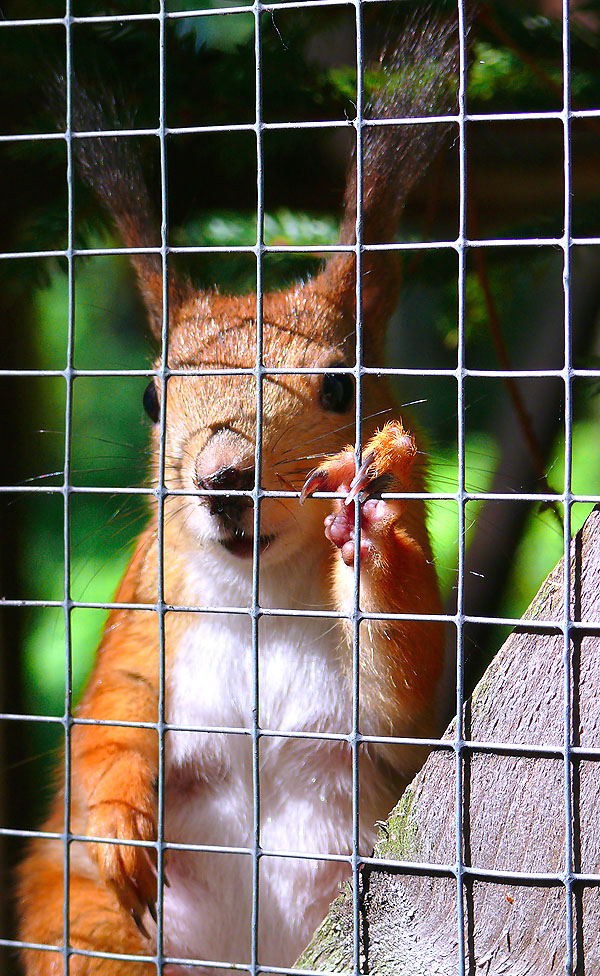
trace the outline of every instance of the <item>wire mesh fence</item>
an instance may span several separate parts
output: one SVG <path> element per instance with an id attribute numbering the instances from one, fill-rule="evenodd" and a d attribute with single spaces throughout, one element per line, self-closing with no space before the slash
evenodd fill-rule
<path id="1" fill-rule="evenodd" d="M 467 546 L 470 504 L 561 505 L 564 594 L 572 593 L 574 568 L 570 554 L 574 509 L 600 503 L 600 492 L 573 484 L 574 385 L 598 382 L 591 326 L 586 336 L 587 361 L 577 362 L 572 349 L 573 255 L 579 250 L 589 253 L 600 244 L 598 231 L 574 232 L 572 128 L 576 121 L 597 126 L 600 109 L 575 107 L 571 89 L 570 10 L 564 0 L 560 18 L 562 57 L 560 104 L 556 109 L 484 112 L 471 110 L 467 91 L 469 15 L 462 0 L 457 3 L 458 56 L 456 112 L 424 117 L 373 119 L 367 113 L 365 15 L 376 0 L 324 0 L 173 10 L 162 0 L 156 12 L 79 14 L 67 0 L 65 15 L 2 21 L 2 35 L 57 27 L 64 35 L 65 131 L 13 132 L 0 135 L 6 147 L 59 142 L 66 152 L 66 243 L 58 247 L 7 247 L 0 257 L 15 277 L 24 261 L 55 259 L 66 267 L 66 328 L 62 366 L 31 368 L 28 363 L 0 368 L 1 380 L 40 378 L 64 383 L 64 464 L 53 484 L 17 483 L 9 477 L 0 489 L 3 496 L 55 496 L 62 507 L 62 594 L 57 598 L 6 597 L 3 611 L 59 611 L 64 619 L 64 711 L 48 714 L 12 709 L 10 700 L 0 716 L 2 727 L 53 724 L 62 730 L 65 782 L 60 829 L 37 829 L 0 823 L 0 835 L 8 842 L 37 837 L 62 845 L 62 931 L 60 941 L 49 945 L 17 938 L 7 927 L 0 940 L 9 960 L 17 949 L 59 950 L 66 974 L 85 959 L 113 959 L 201 971 L 290 972 L 291 961 L 265 952 L 260 933 L 273 928 L 260 897 L 273 862 L 311 863 L 349 880 L 352 897 L 352 972 L 365 971 L 364 909 L 361 878 L 365 869 L 389 868 L 451 879 L 457 890 L 449 922 L 456 934 L 455 972 L 472 973 L 476 963 L 469 934 L 473 911 L 472 881 L 556 886 L 563 890 L 564 972 L 584 971 L 585 957 L 578 926 L 577 891 L 597 885 L 597 875 L 577 869 L 579 819 L 574 812 L 573 770 L 581 760 L 598 760 L 599 749 L 581 745 L 574 727 L 573 644 L 577 633 L 597 635 L 597 624 L 575 619 L 569 600 L 563 600 L 560 620 L 535 619 L 474 606 L 466 593 L 471 582 Z M 300 487 L 264 488 L 265 433 L 270 421 L 264 394 L 266 382 L 321 375 L 354 377 L 357 467 L 364 447 L 361 431 L 371 403 L 365 403 L 364 384 L 379 376 L 417 384 L 442 380 L 454 386 L 456 477 L 454 484 L 389 493 L 384 497 L 453 506 L 456 543 L 455 586 L 444 612 L 368 610 L 361 603 L 361 554 L 354 559 L 352 603 L 344 615 L 324 601 L 319 606 L 270 605 L 261 592 L 263 554 L 260 514 L 266 501 L 299 500 Z M 73 827 L 73 729 L 87 727 L 147 729 L 157 734 L 157 838 L 127 841 L 127 845 L 156 851 L 156 926 L 143 954 L 74 945 L 70 909 L 73 859 L 81 860 L 80 845 L 99 839 Z M 222 489 L 172 487 L 167 392 L 176 378 L 238 378 L 254 385 L 253 485 L 227 488 L 228 497 L 252 501 L 251 578 L 247 604 L 228 597 L 191 599 L 187 588 L 176 601 L 164 572 L 171 559 L 168 500 L 221 497 Z M 564 862 L 556 872 L 497 871 L 471 864 L 463 832 L 469 815 L 464 766 L 479 754 L 550 757 L 563 763 Z M 472 740 L 464 723 L 469 627 L 519 627 L 538 633 L 561 633 L 563 642 L 562 743 L 534 744 Z M 363 141 L 369 129 L 428 124 L 452 128 L 457 233 L 436 239 L 368 242 L 363 238 Z M 468 355 L 471 255 L 529 252 L 545 248 L 561 254 L 561 359 L 549 365 L 471 365 Z M 382 734 L 364 727 L 361 708 L 363 624 L 443 622 L 456 647 L 454 712 L 459 716 L 451 736 Z M 361 808 L 361 755 L 371 748 L 416 746 L 448 755 L 454 765 L 454 856 L 450 864 L 386 859 L 365 850 Z M 562 210 L 559 233 L 483 236 L 472 233 L 468 132 L 475 127 L 552 122 L 561 127 Z M 551 490 L 547 481 L 528 490 L 473 488 L 467 474 L 469 383 L 544 380 L 561 385 L 563 487 Z M 355 244 L 264 242 L 270 170 L 264 144 L 270 133 L 336 132 L 351 132 L 355 141 L 356 211 Z M 351 364 L 274 365 L 265 354 L 265 277 L 271 257 L 302 254 L 320 259 L 345 252 L 355 256 L 356 337 Z M 373 363 L 365 353 L 362 324 L 368 280 L 362 264 L 380 254 L 402 254 L 406 263 L 424 256 L 449 254 L 455 263 L 455 363 L 439 365 Z M 355 118 L 265 119 L 265 87 L 276 82 L 264 74 L 265 25 L 284 14 L 316 8 L 346 9 L 353 23 Z M 152 255 L 160 262 L 160 361 L 155 367 L 85 368 L 76 363 L 77 269 L 81 258 Z M 169 219 L 171 189 L 166 153 L 182 139 L 243 132 L 255 141 L 255 240 L 251 243 L 173 243 Z M 248 255 L 254 262 L 253 365 L 173 364 L 170 321 L 172 266 L 179 258 Z M 96 139 L 101 136 L 155 140 L 158 146 L 160 241 L 139 246 L 81 244 L 76 231 L 76 159 L 78 143 Z M 77 712 L 73 688 L 73 615 L 87 610 L 150 615 L 157 634 L 156 719 L 136 722 L 113 717 L 91 718 Z M 154 380 L 158 396 L 156 482 L 136 485 L 83 484 L 73 466 L 73 434 L 77 384 L 106 377 Z M 223 20 L 239 15 L 252 20 L 254 116 L 245 122 L 169 125 L 169 29 L 190 22 Z M 263 722 L 266 625 L 306 628 L 308 642 L 324 638 L 343 615 L 351 631 L 350 726 L 311 728 L 283 721 L 271 728 Z M 335 850 L 281 841 L 266 828 L 264 808 L 272 809 L 272 782 L 265 787 L 264 745 L 287 742 L 348 748 L 351 781 L 349 831 Z M 74 597 L 72 524 L 80 497 L 148 498 L 156 508 L 156 564 L 152 599 L 121 590 L 113 600 Z M 74 62 L 79 29 L 134 31 L 141 26 L 155 30 L 158 124 L 82 130 L 73 121 Z M 247 804 L 245 842 L 214 843 L 215 828 L 201 844 L 166 834 L 170 743 L 176 734 L 246 742 Z M 244 620 L 239 629 L 249 647 L 247 720 L 236 724 L 211 720 L 218 710 L 207 709 L 202 724 L 168 710 L 169 646 L 167 618 L 190 616 Z M 242 862 L 239 902 L 227 907 L 247 930 L 242 957 L 174 953 L 166 947 L 164 902 L 170 855 L 184 851 Z M 354 506 L 354 536 L 361 535 L 361 505 Z M 119 845 L 119 837 L 102 837 L 103 844 Z M 279 791 L 291 789 L 282 773 Z M 336 491 L 324 491 L 321 498 L 337 498 Z M 251 902 L 244 904 L 244 884 Z"/>

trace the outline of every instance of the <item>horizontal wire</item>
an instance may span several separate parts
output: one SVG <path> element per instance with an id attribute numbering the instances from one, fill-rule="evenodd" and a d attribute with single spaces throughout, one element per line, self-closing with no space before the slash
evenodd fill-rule
<path id="1" fill-rule="evenodd" d="M 563 633 L 563 624 L 557 620 L 546 620 L 535 618 L 522 618 L 460 614 L 415 612 L 403 613 L 376 611 L 361 611 L 359 615 L 361 621 L 410 621 L 454 623 L 457 627 L 460 621 L 470 624 L 511 627 L 517 632 L 524 632 L 555 635 Z M 261 617 L 297 617 L 303 619 L 326 619 L 336 621 L 351 619 L 351 614 L 336 610 L 271 608 L 259 606 L 256 611 Z M 145 612 L 157 612 L 160 605 L 153 603 L 132 603 L 109 601 L 78 601 L 70 598 L 69 607 L 74 610 L 131 610 Z M 248 607 L 162 604 L 166 612 L 181 613 L 251 615 L 253 610 Z M 6 608 L 64 609 L 66 601 L 17 598 L 1 598 L 0 606 Z M 600 621 L 570 621 L 568 629 L 584 635 L 597 635 L 600 631 Z"/>
<path id="2" fill-rule="evenodd" d="M 358 120 L 349 118 L 335 119 L 321 120 L 282 120 L 257 123 L 205 124 L 165 127 L 165 135 L 170 136 L 247 132 L 254 133 L 259 129 L 263 131 L 310 130 L 343 128 L 348 129 L 356 128 Z M 472 123 L 536 121 L 563 121 L 564 113 L 556 111 L 530 112 L 474 113 L 467 116 L 466 120 Z M 418 116 L 396 116 L 363 120 L 362 127 L 367 128 L 388 127 L 401 125 L 458 124 L 459 117 L 452 114 Z M 72 140 L 116 137 L 160 137 L 160 131 L 152 126 L 73 130 L 71 136 Z M 15 142 L 60 141 L 66 142 L 66 132 L 59 130 L 54 131 L 11 133 L 0 134 L 0 142 L 10 143 Z M 583 110 L 570 112 L 570 118 L 600 118 L 600 110 Z"/>
<path id="3" fill-rule="evenodd" d="M 566 883 L 565 875 L 557 872 L 529 872 L 487 868 L 474 865 L 463 865 L 460 870 L 476 880 L 498 883 L 514 883 L 524 886 L 560 886 Z M 406 860 L 362 855 L 358 854 L 360 864 L 405 875 L 417 875 L 433 877 L 456 877 L 456 866 L 450 863 Z M 266 857 L 290 860 L 320 861 L 351 865 L 352 854 L 298 851 L 271 850 L 262 848 L 257 854 L 261 860 Z M 191 853 L 203 853 L 254 857 L 257 853 L 253 847 L 197 844 L 182 844 L 163 841 L 160 845 L 165 852 L 170 850 Z M 102 843 L 111 846 L 140 847 L 148 849 L 157 849 L 159 842 L 155 841 L 127 839 L 70 833 L 69 837 L 70 843 Z M 0 835 L 20 836 L 59 841 L 63 839 L 63 834 L 57 832 L 45 834 L 41 832 L 1 829 Z M 600 873 L 573 872 L 572 877 L 580 884 L 592 887 L 600 885 Z"/>
<path id="4" fill-rule="evenodd" d="M 451 739 L 422 738 L 418 737 L 356 733 L 356 740 L 360 745 L 417 746 L 439 752 L 456 753 L 461 752 L 521 758 L 556 759 L 565 760 L 565 746 L 522 742 L 507 742 L 492 740 L 463 740 L 459 746 Z M 261 728 L 257 733 L 257 738 L 307 740 L 345 744 L 351 743 L 354 733 L 338 733 L 326 731 L 286 730 Z M 252 737 L 254 733 L 252 727 L 202 726 L 183 726 L 165 722 L 163 727 L 166 732 L 201 734 L 235 735 L 245 737 Z M 158 731 L 159 723 L 130 721 L 115 719 L 86 719 L 74 717 L 70 721 L 70 725 L 105 726 L 117 728 L 138 728 Z M 0 713 L 0 720 L 44 723 L 65 725 L 64 716 L 42 716 L 8 713 Z M 580 761 L 600 761 L 600 747 L 571 746 L 570 753 Z M 24 836 L 49 836 L 43 831 L 28 831 Z M 13 828 L 0 828 L 0 832 L 14 833 Z"/>
<path id="5" fill-rule="evenodd" d="M 70 15 L 68 22 L 73 25 L 111 25 L 121 26 L 126 23 L 153 22 L 158 23 L 162 20 L 169 21 L 231 15 L 253 15 L 253 7 L 250 3 L 204 9 L 140 13 L 136 14 L 121 13 L 117 14 Z M 270 13 L 288 9 L 292 10 L 309 8 L 316 9 L 333 6 L 355 7 L 354 0 L 279 0 L 281 2 L 261 3 L 261 10 Z M 30 18 L 15 18 L 0 22 L 0 27 L 66 26 L 68 20 L 63 17 L 32 17 Z M 382 3 L 386 0 L 361 0 L 366 4 L 373 2 Z"/>
<path id="6" fill-rule="evenodd" d="M 555 378 L 563 380 L 568 376 L 576 378 L 600 378 L 600 367 L 591 368 L 522 369 L 440 368 L 343 366 L 283 367 L 266 364 L 263 373 L 264 377 L 301 375 L 312 376 L 340 374 L 344 375 L 411 376 L 454 378 L 458 380 L 462 377 L 495 378 L 503 379 L 512 378 Z M 0 377 L 30 377 L 81 378 L 158 377 L 162 375 L 163 369 L 150 366 L 143 368 L 133 368 L 73 369 L 69 372 L 61 369 L 0 369 Z M 229 367 L 224 365 L 217 367 L 165 367 L 164 372 L 167 378 L 174 376 L 192 377 L 213 376 L 258 376 L 254 367 Z"/>
<path id="7" fill-rule="evenodd" d="M 462 245 L 466 248 L 546 247 L 559 248 L 564 244 L 563 239 L 554 237 L 471 239 L 462 242 L 458 239 L 452 240 L 408 242 L 395 242 L 360 246 L 363 252 L 395 251 L 452 250 L 458 253 Z M 356 247 L 339 244 L 309 244 L 303 245 L 264 245 L 264 254 L 313 254 L 320 256 L 329 253 L 355 253 Z M 167 246 L 167 254 L 245 254 L 257 256 L 256 245 L 186 245 L 176 246 Z M 73 248 L 72 256 L 79 257 L 149 254 L 162 254 L 161 248 L 157 246 L 138 247 Z M 0 252 L 0 260 L 20 260 L 38 258 L 68 258 L 69 252 L 63 248 L 54 249 Z M 571 238 L 570 245 L 574 247 L 586 247 L 600 244 L 600 236 Z"/>
<path id="8" fill-rule="evenodd" d="M 249 964 L 225 962 L 221 960 L 197 960 L 161 955 L 161 962 L 165 964 L 180 965 L 195 967 L 208 967 L 230 971 L 251 973 L 253 967 Z M 107 952 L 99 950 L 88 950 L 70 947 L 70 955 L 129 962 L 136 962 L 151 963 L 156 960 L 153 955 L 138 955 L 127 953 Z M 312 970 L 284 967 L 268 966 L 261 963 L 259 972 L 270 974 L 274 976 L 339 976 L 339 971 L 336 973 L 323 970 Z M 11 948 L 29 949 L 45 951 L 62 951 L 62 946 L 11 939 L 0 938 L 0 946 Z"/>
<path id="9" fill-rule="evenodd" d="M 140 495 L 150 497 L 187 497 L 191 498 L 214 497 L 253 497 L 252 492 L 245 490 L 189 489 L 171 489 L 163 490 L 136 486 L 120 487 L 44 485 L 0 485 L 0 495 L 5 494 L 23 495 L 34 494 L 62 495 L 66 493 L 76 495 Z M 381 492 L 381 499 L 388 500 L 458 501 L 462 499 L 468 502 L 487 501 L 516 502 L 565 503 L 565 496 L 561 493 L 489 492 L 479 491 L 463 492 L 461 496 L 456 492 Z M 301 491 L 260 489 L 258 498 L 295 499 L 300 497 Z M 600 495 L 570 493 L 569 497 L 573 502 L 596 505 L 600 503 Z M 331 500 L 344 498 L 339 493 L 318 491 L 312 494 L 311 498 L 318 500 Z M 219 542 L 215 537 L 211 542 Z M 8 601 L 1 600 L 2 605 Z"/>

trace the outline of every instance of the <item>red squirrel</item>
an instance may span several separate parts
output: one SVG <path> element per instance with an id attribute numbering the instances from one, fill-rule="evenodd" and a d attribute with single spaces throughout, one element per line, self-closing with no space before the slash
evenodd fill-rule
<path id="1" fill-rule="evenodd" d="M 262 615 L 258 628 L 258 727 L 269 732 L 258 740 L 260 803 L 258 964 L 291 966 L 350 872 L 352 837 L 353 611 L 356 551 L 355 506 L 360 506 L 360 610 L 368 614 L 423 614 L 423 619 L 365 619 L 360 623 L 358 732 L 384 740 L 358 744 L 360 855 L 371 853 L 377 827 L 424 759 L 423 746 L 386 743 L 385 737 L 429 737 L 439 732 L 446 663 L 438 588 L 422 500 L 381 497 L 381 492 L 423 492 L 424 472 L 414 437 L 398 418 L 376 427 L 394 405 L 385 376 L 363 375 L 362 457 L 355 459 L 356 256 L 350 249 L 334 253 L 313 279 L 262 297 L 262 448 L 259 486 L 255 486 L 257 391 L 256 295 L 232 296 L 196 289 L 169 266 L 168 371 L 164 383 L 157 372 L 146 391 L 143 404 L 153 424 L 153 483 L 159 484 L 161 410 L 165 410 L 163 550 L 159 553 L 158 501 L 121 582 L 105 627 L 89 683 L 75 715 L 70 744 L 70 833 L 80 838 L 69 845 L 68 933 L 71 975 L 148 976 L 156 972 L 156 902 L 162 905 L 162 948 L 168 973 L 221 973 L 212 963 L 251 965 L 254 826 L 254 663 L 251 619 L 254 549 L 259 551 L 259 607 L 296 613 Z M 370 117 L 384 119 L 445 113 L 452 104 L 457 41 L 447 24 L 414 22 L 377 68 L 382 82 L 371 99 Z M 408 191 L 438 147 L 447 126 L 431 123 L 363 127 L 362 242 L 392 242 Z M 19 870 L 18 896 L 23 963 L 27 976 L 53 976 L 64 971 L 64 845 L 61 839 L 35 838 Z M 119 137 L 78 140 L 81 172 L 110 213 L 125 247 L 156 245 L 157 227 L 138 164 Z M 384 329 L 398 296 L 398 273 L 390 254 L 362 252 L 362 325 L 365 362 L 381 364 Z M 160 254 L 137 252 L 131 256 L 155 338 L 162 333 L 163 276 Z M 164 823 L 158 824 L 160 652 L 158 614 L 132 605 L 157 605 L 161 557 L 167 608 L 164 618 Z M 356 163 L 350 160 L 339 244 L 356 244 Z M 81 130 L 101 129 L 106 115 L 84 91 L 75 92 L 74 123 Z M 63 832 L 64 789 L 61 784 L 43 830 Z M 253 491 L 261 490 L 258 540 L 255 546 Z M 165 841 L 163 871 L 156 875 L 158 829 Z M 233 851 L 186 850 L 184 846 L 231 847 Z M 338 492 L 338 498 L 311 497 L 318 492 Z M 337 616 L 310 616 L 326 609 Z M 206 961 L 199 970 L 186 960 Z"/>

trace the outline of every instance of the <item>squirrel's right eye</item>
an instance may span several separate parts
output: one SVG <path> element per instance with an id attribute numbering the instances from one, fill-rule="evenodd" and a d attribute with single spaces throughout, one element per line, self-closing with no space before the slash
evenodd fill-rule
<path id="1" fill-rule="evenodd" d="M 153 381 L 151 381 L 145 390 L 143 396 L 143 406 L 146 413 L 150 420 L 155 424 L 158 422 L 160 414 L 160 407 L 157 390 Z"/>
<path id="2" fill-rule="evenodd" d="M 338 373 L 323 375 L 319 397 L 320 404 L 326 411 L 337 413 L 344 413 L 349 409 L 353 401 L 354 395 L 354 381 L 352 376 L 348 374 Z"/>

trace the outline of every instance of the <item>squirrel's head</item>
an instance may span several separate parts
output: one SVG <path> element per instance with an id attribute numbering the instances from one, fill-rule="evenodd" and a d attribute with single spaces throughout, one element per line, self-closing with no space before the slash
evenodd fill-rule
<path id="1" fill-rule="evenodd" d="M 299 492 L 307 476 L 322 455 L 338 451 L 355 437 L 355 330 L 353 309 L 340 301 L 340 292 L 330 290 L 326 272 L 308 283 L 263 297 L 261 369 L 257 370 L 257 296 L 225 296 L 214 293 L 200 293 L 171 308 L 167 359 L 165 437 L 165 483 L 168 490 L 188 494 L 172 496 L 168 501 L 178 512 L 177 520 L 191 545 L 217 545 L 237 559 L 252 559 L 255 511 L 250 493 L 255 488 L 257 445 L 260 441 L 260 490 L 270 493 L 260 501 L 260 546 L 265 564 L 276 563 L 309 543 L 313 531 L 322 532 L 322 506 L 312 503 L 300 509 L 297 498 L 286 493 Z M 147 388 L 143 403 L 155 425 L 154 440 L 157 464 L 160 452 L 160 425 L 162 382 L 157 376 Z"/>

